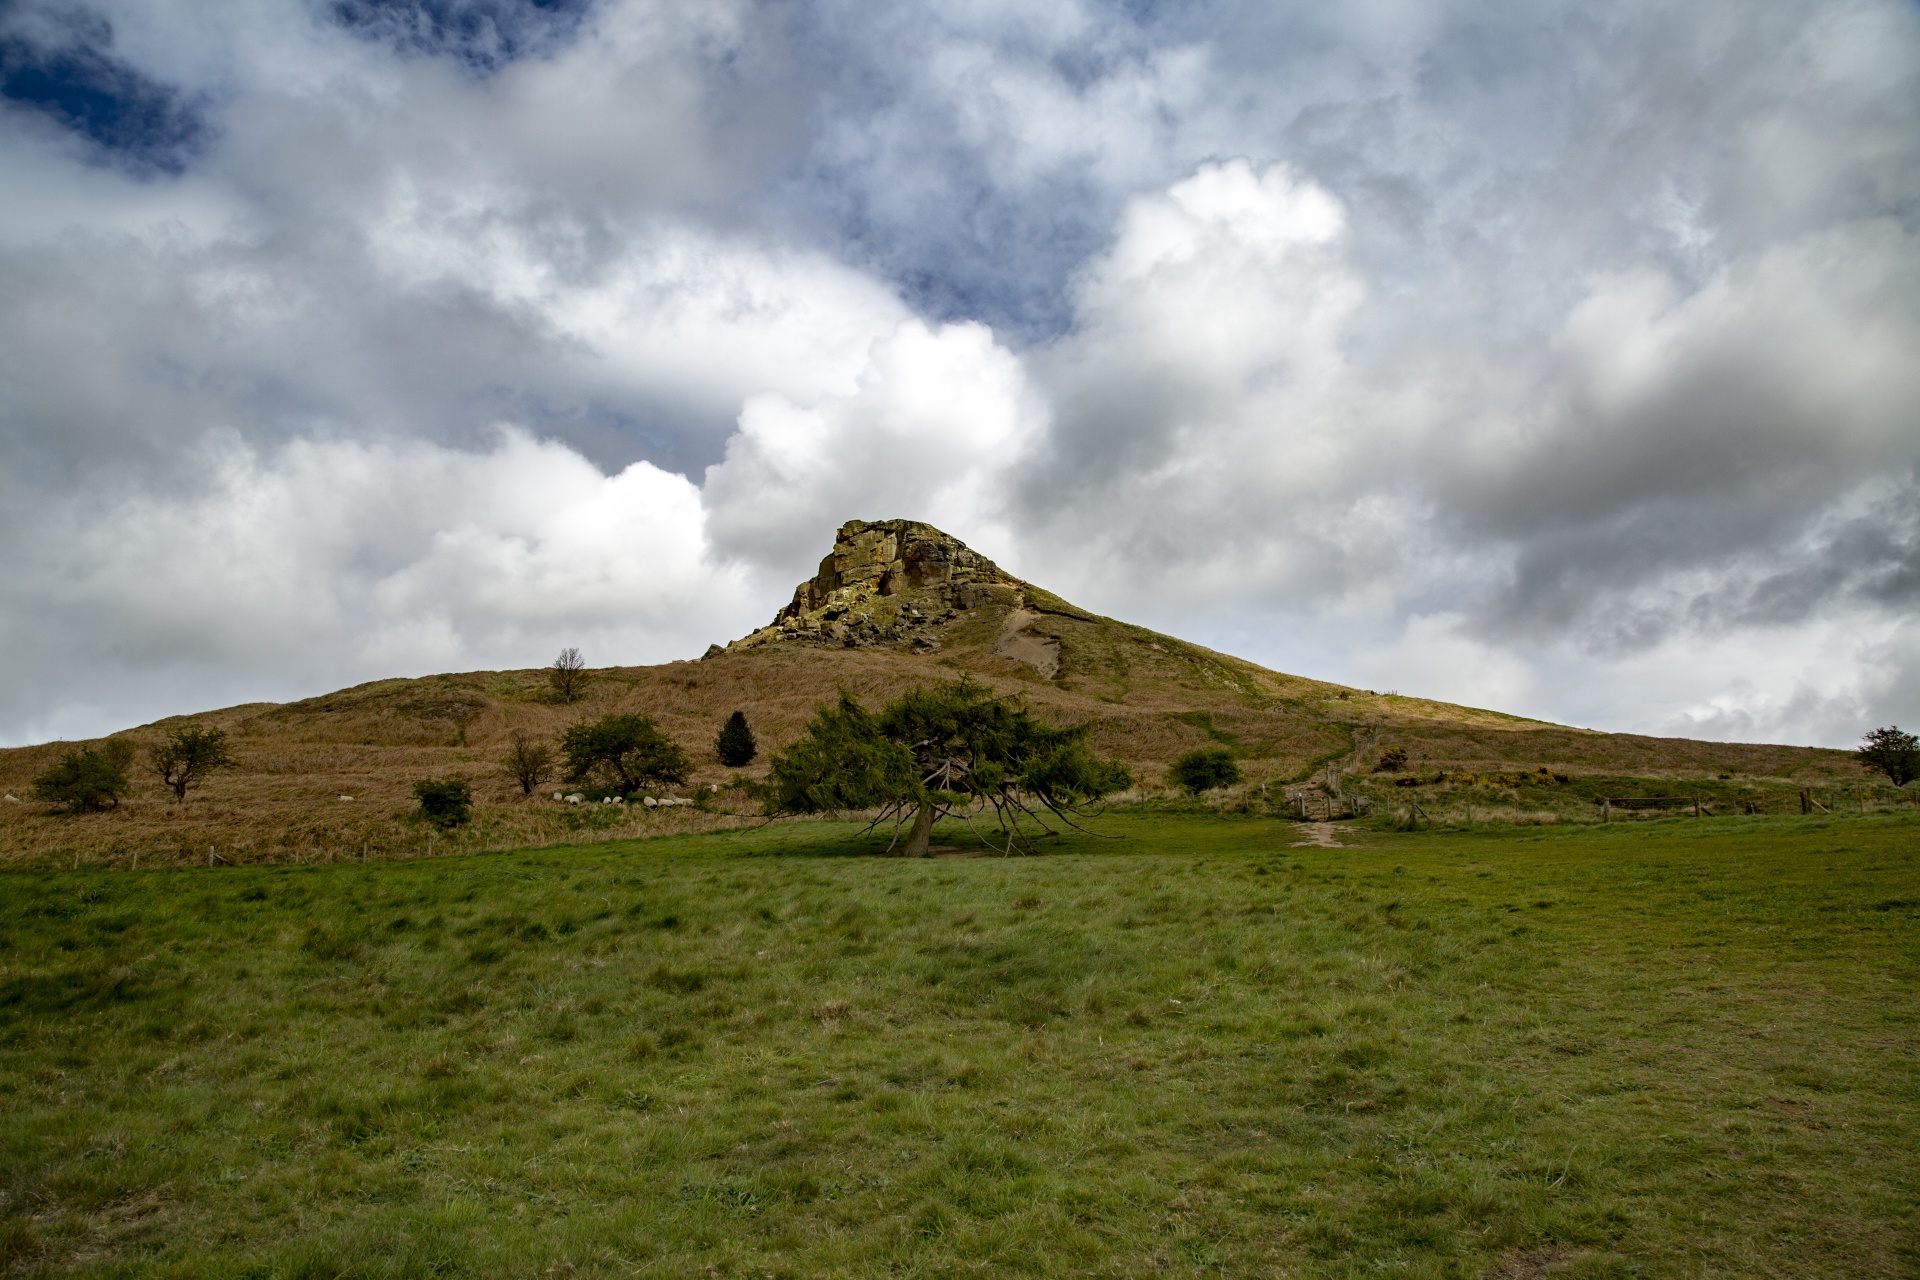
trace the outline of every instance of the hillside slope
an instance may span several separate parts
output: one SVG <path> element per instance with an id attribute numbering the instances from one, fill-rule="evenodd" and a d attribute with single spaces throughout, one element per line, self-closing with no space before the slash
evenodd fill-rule
<path id="1" fill-rule="evenodd" d="M 137 774 L 135 793 L 114 812 L 73 817 L 25 801 L 30 780 L 72 744 L 0 750 L 0 790 L 20 799 L 4 803 L 0 857 L 17 864 L 112 860 L 204 861 L 208 845 L 239 861 L 424 853 L 428 831 L 411 819 L 413 781 L 460 773 L 475 783 L 476 823 L 435 846 L 445 851 L 681 830 L 726 820 L 706 812 L 572 807 L 544 795 L 526 800 L 500 770 L 500 756 L 513 730 L 554 738 L 568 723 L 621 710 L 652 714 L 697 763 L 692 790 L 762 774 L 767 756 L 797 737 L 814 706 L 844 689 L 877 704 L 914 685 L 967 673 L 1005 694 L 1018 694 L 1055 723 L 1093 723 L 1095 748 L 1128 761 L 1145 787 L 1157 786 L 1172 759 L 1195 746 L 1229 745 L 1253 786 L 1300 779 L 1330 764 L 1365 771 L 1385 746 L 1401 746 L 1420 772 L 1514 769 L 1665 777 L 1728 776 L 1816 784 L 1860 777 L 1847 752 L 1605 734 L 1417 698 L 1384 695 L 1284 674 L 1152 631 L 1092 614 L 1005 572 L 935 528 L 910 521 L 849 522 L 831 553 L 769 625 L 699 660 L 593 670 L 584 698 L 568 706 L 553 701 L 544 670 L 474 672 L 380 681 L 293 703 L 240 705 L 190 718 L 228 731 L 242 767 L 216 777 L 184 806 L 173 805 L 152 776 Z M 761 757 L 743 772 L 721 767 L 711 747 L 722 719 L 742 708 L 760 740 Z M 140 727 L 121 735 L 141 745 L 159 740 L 185 717 Z"/>

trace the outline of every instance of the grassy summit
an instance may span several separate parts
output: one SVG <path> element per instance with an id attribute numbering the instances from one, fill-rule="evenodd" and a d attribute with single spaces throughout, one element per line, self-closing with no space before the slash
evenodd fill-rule
<path id="1" fill-rule="evenodd" d="M 1050 858 L 875 860 L 853 829 L 822 824 L 436 862 L 0 875 L 0 1268 L 11 1274 L 148 1276 L 709 1275 L 1495 1276 L 1912 1275 L 1920 1231 L 1920 1006 L 1920 823 L 1907 815 L 1350 835 L 1354 848 L 1302 848 L 1294 824 L 1197 815 L 1108 819 L 1118 843 L 1076 837 Z"/>

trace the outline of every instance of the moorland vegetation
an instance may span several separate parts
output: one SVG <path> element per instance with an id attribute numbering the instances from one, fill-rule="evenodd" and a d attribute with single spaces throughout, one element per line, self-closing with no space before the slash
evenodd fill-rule
<path id="1" fill-rule="evenodd" d="M 997 699 L 1016 699 L 1047 728 L 1083 732 L 1087 752 L 1125 767 L 1134 784 L 1111 800 L 1163 809 L 1190 806 L 1297 817 L 1364 813 L 1447 823 L 1599 821 L 1604 797 L 1688 797 L 1712 815 L 1875 809 L 1907 801 L 1891 779 L 1874 784 L 1853 752 L 1609 734 L 1291 676 L 1083 610 L 1009 574 L 932 527 L 908 521 L 852 522 L 772 624 L 697 661 L 591 669 L 572 647 L 547 668 L 382 681 L 297 702 L 240 706 L 156 723 L 99 741 L 0 749 L 0 863 L 45 866 L 203 864 L 209 860 L 291 862 L 425 854 L 448 854 L 722 828 L 757 821 L 761 805 L 751 788 L 771 781 L 771 760 L 807 736 L 816 711 L 847 694 L 866 707 L 883 707 L 913 690 L 969 678 Z M 604 756 L 575 776 L 565 736 L 618 716 L 650 722 L 654 772 L 627 776 Z M 180 790 L 159 773 L 113 769 L 185 735 L 219 742 L 221 764 L 205 763 Z M 470 820 L 443 831 L 419 807 L 415 783 L 460 778 L 471 787 Z M 630 794 L 633 783 L 674 805 L 568 803 Z M 34 790 L 34 779 L 63 770 L 58 790 Z M 1206 775 L 1187 774 L 1193 758 L 1212 762 Z M 729 737 L 736 713 L 751 742 Z"/>

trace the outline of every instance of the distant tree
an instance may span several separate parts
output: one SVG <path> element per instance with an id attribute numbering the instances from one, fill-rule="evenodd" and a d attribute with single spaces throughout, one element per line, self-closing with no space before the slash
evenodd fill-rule
<path id="1" fill-rule="evenodd" d="M 235 767 L 236 763 L 230 753 L 225 732 L 220 729 L 190 725 L 173 730 L 165 743 L 148 748 L 149 765 L 173 794 L 176 803 L 183 803 L 190 788 L 204 781 L 207 775 L 217 770 Z"/>
<path id="2" fill-rule="evenodd" d="M 569 647 L 562 650 L 548 669 L 548 679 L 555 695 L 564 703 L 570 704 L 578 699 L 583 692 L 587 681 L 584 659 L 579 648 Z"/>
<path id="3" fill-rule="evenodd" d="M 524 731 L 515 730 L 511 736 L 504 762 L 507 772 L 520 786 L 524 795 L 530 795 L 551 775 L 552 751 L 548 744 L 536 740 Z"/>
<path id="4" fill-rule="evenodd" d="M 966 679 L 910 691 L 875 715 L 843 691 L 837 707 L 819 707 L 805 737 L 773 758 L 767 799 L 770 814 L 879 809 L 876 825 L 892 818 L 898 830 L 908 814 L 914 815 L 902 854 L 925 856 L 935 818 L 948 815 L 967 817 L 978 803 L 993 808 L 1010 853 L 1016 844 L 1030 847 L 1037 832 L 1050 832 L 1040 812 L 1068 821 L 1104 796 L 1132 784 L 1124 765 L 1095 757 L 1084 742 L 1091 726 L 1061 729 L 1043 724 L 1020 702 L 995 698 L 981 685 Z"/>
<path id="5" fill-rule="evenodd" d="M 468 782 L 461 778 L 421 780 L 413 787 L 422 816 L 439 828 L 449 828 L 466 823 L 471 817 L 471 789 Z"/>
<path id="6" fill-rule="evenodd" d="M 1863 768 L 1886 775 L 1897 786 L 1903 786 L 1920 777 L 1920 736 L 1899 730 L 1896 725 L 1877 729 L 1864 735 L 1863 745 L 1854 752 Z"/>
<path id="7" fill-rule="evenodd" d="M 1232 785 L 1241 781 L 1241 774 L 1229 751 L 1224 748 L 1203 748 L 1187 752 L 1176 760 L 1169 774 L 1173 781 L 1195 795 L 1208 790 Z"/>
<path id="8" fill-rule="evenodd" d="M 757 754 L 757 744 L 742 711 L 736 710 L 728 717 L 718 735 L 716 742 L 716 752 L 723 765 L 736 768 L 744 766 L 752 761 Z"/>
<path id="9" fill-rule="evenodd" d="M 97 748 L 83 748 L 63 754 L 56 764 L 33 780 L 33 794 L 41 800 L 66 806 L 70 813 L 116 808 L 120 798 L 128 789 L 127 770 L 135 755 L 135 748 L 131 743 L 118 739 L 110 739 Z"/>
<path id="10" fill-rule="evenodd" d="M 612 714 L 595 721 L 578 723 L 566 730 L 561 739 L 568 780 L 576 783 L 596 778 L 627 796 L 650 786 L 683 783 L 691 772 L 691 764 L 679 747 L 658 728 L 650 717 L 640 714 Z"/>
<path id="11" fill-rule="evenodd" d="M 1409 758 L 1406 750 L 1398 746 L 1389 746 L 1382 750 L 1375 765 L 1374 772 L 1398 772 L 1407 768 Z"/>

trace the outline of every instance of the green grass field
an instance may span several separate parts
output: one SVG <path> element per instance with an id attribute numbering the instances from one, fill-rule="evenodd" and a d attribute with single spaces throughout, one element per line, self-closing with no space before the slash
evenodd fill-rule
<path id="1" fill-rule="evenodd" d="M 1920 822 L 1908 817 L 1670 820 L 1603 827 L 1345 833 L 1353 848 L 1302 848 L 1292 823 L 1224 817 L 1121 815 L 1037 858 L 874 859 L 854 828 L 812 824 L 640 843 L 407 863 L 0 876 L 0 1270 L 9 1274 L 286 1277 L 703 1275 L 1908 1276 L 1920 1273 Z"/>

